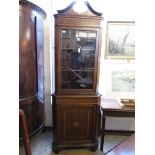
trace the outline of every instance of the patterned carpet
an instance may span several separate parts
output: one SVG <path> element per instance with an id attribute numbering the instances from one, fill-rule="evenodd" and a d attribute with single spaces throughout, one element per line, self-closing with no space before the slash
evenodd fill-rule
<path id="1" fill-rule="evenodd" d="M 51 132 L 45 131 L 47 132 L 41 133 L 38 135 L 33 137 L 30 142 L 31 142 L 31 145 L 32 155 L 56 155 L 52 150 L 52 132 Z M 122 141 L 128 137 L 129 136 L 120 136 L 110 135 L 106 135 L 105 138 L 104 151 L 100 151 L 99 149 L 95 152 L 93 152 L 87 149 L 80 149 L 68 150 L 64 150 L 59 153 L 59 155 L 103 155 L 117 145 Z M 20 145 L 19 148 L 19 155 L 25 155 L 25 151 L 23 145 Z"/>

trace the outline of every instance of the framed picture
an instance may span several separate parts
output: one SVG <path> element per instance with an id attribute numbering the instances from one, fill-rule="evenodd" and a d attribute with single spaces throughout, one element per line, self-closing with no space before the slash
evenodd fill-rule
<path id="1" fill-rule="evenodd" d="M 134 92 L 135 90 L 135 71 L 131 70 L 127 70 L 121 71 L 118 70 L 116 71 L 117 70 L 111 72 L 111 77 L 112 83 L 111 81 L 112 87 L 112 92 Z"/>
<path id="2" fill-rule="evenodd" d="M 122 65 L 121 63 L 119 64 L 107 64 L 107 65 L 104 69 L 104 74 L 101 74 L 100 82 L 99 87 L 100 92 L 102 92 L 106 98 L 114 98 L 118 99 L 123 98 L 129 98 L 134 99 L 135 97 L 135 64 L 129 64 L 131 65 L 125 64 Z"/>
<path id="3" fill-rule="evenodd" d="M 135 26 L 135 22 L 133 21 L 108 21 L 107 24 L 106 45 L 105 54 L 105 59 L 134 59 L 135 57 L 135 34 L 134 30 Z"/>

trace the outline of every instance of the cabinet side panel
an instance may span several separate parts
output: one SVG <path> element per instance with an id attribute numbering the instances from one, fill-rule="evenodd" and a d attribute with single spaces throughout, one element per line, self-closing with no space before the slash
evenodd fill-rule
<path id="1" fill-rule="evenodd" d="M 36 94 L 37 92 L 37 69 L 36 65 L 37 61 L 36 54 L 36 49 L 35 26 L 35 18 L 36 17 L 27 15 L 24 11 L 20 11 L 19 27 L 19 68 L 19 92 L 20 98 L 28 97 Z"/>

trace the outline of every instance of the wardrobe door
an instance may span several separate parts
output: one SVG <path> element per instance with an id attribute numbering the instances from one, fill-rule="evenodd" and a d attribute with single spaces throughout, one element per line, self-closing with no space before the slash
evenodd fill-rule
<path id="1" fill-rule="evenodd" d="M 36 67 L 37 62 L 36 45 L 36 39 L 35 35 L 36 27 L 35 17 L 27 15 L 25 12 L 20 12 L 20 16 L 19 23 L 20 24 L 19 31 L 19 54 L 19 90 L 20 98 L 30 97 L 37 94 L 37 65 Z"/>

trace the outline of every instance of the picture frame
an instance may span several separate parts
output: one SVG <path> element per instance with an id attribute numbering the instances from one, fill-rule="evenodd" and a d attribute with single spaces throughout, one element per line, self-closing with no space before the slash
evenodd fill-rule
<path id="1" fill-rule="evenodd" d="M 133 70 L 113 70 L 111 73 L 111 80 L 112 80 L 111 84 L 112 92 L 135 92 L 135 71 Z"/>
<path id="2" fill-rule="evenodd" d="M 135 97 L 135 88 L 136 84 L 135 79 L 135 64 L 129 64 L 131 65 L 125 64 L 120 63 L 118 64 L 108 64 L 108 67 L 105 67 L 104 73 L 101 78 L 100 83 L 99 90 L 105 94 L 103 95 L 107 98 L 114 98 L 118 99 L 123 98 L 129 98 L 134 99 Z M 130 87 L 134 86 L 133 87 L 133 88 Z M 104 88 L 103 86 L 104 84 Z"/>
<path id="3" fill-rule="evenodd" d="M 106 41 L 105 58 L 106 59 L 124 59 L 131 60 L 135 59 L 135 34 L 134 30 L 135 26 L 135 22 L 133 21 L 107 21 L 107 26 Z"/>

